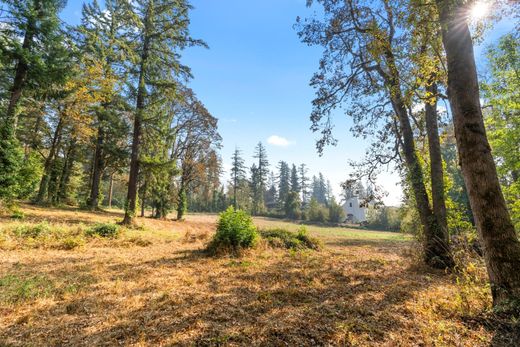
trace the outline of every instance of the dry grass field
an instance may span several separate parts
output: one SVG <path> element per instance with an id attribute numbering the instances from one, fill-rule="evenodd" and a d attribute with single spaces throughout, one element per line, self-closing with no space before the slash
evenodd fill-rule
<path id="1" fill-rule="evenodd" d="M 4 216 L 0 222 L 0 346 L 216 346 L 255 345 L 262 346 L 304 346 L 329 345 L 352 346 L 482 346 L 507 344 L 481 314 L 490 306 L 488 291 L 479 280 L 482 273 L 480 268 L 466 270 L 464 276 L 432 271 L 419 265 L 411 238 L 398 234 L 338 228 L 308 227 L 309 233 L 321 239 L 325 245 L 321 251 L 294 251 L 270 248 L 262 245 L 240 258 L 209 257 L 202 251 L 215 229 L 216 215 L 190 215 L 185 222 L 159 221 L 148 218 L 139 219 L 142 228 L 126 230 L 116 239 L 84 238 L 80 232 L 95 222 L 115 222 L 122 218 L 118 211 L 93 213 L 72 209 L 46 209 L 23 205 L 24 218 L 18 221 Z M 37 236 L 21 241 L 9 235 L 29 224 L 40 225 L 62 236 Z M 295 231 L 299 226 L 286 222 L 258 218 L 254 220 L 260 228 L 281 227 Z"/>

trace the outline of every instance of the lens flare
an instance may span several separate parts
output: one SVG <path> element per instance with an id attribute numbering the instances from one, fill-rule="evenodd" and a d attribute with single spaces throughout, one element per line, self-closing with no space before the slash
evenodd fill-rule
<path id="1" fill-rule="evenodd" d="M 471 8 L 470 13 L 470 18 L 474 20 L 479 20 L 485 17 L 486 17 L 489 12 L 489 4 L 483 1 L 476 1 Z"/>

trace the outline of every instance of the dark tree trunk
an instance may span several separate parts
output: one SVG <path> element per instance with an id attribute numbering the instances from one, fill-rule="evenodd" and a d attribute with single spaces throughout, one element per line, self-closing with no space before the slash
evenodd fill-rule
<path id="1" fill-rule="evenodd" d="M 239 209 L 238 208 L 237 201 L 237 183 L 238 185 L 236 174 L 234 178 L 233 196 L 233 205 L 235 210 Z"/>
<path id="2" fill-rule="evenodd" d="M 98 131 L 94 156 L 93 161 L 93 166 L 90 195 L 87 204 L 89 209 L 94 210 L 98 208 L 99 204 L 99 199 L 100 185 L 105 163 L 103 158 L 104 154 L 103 148 L 104 142 L 104 130 L 102 125 L 100 125 Z"/>
<path id="3" fill-rule="evenodd" d="M 437 85 L 434 82 L 426 87 L 427 92 L 434 97 L 425 102 L 425 117 L 429 148 L 430 166 L 430 170 L 432 189 L 432 194 L 433 212 L 436 218 L 438 224 L 437 237 L 443 240 L 445 244 L 449 244 L 449 235 L 448 231 L 446 210 L 444 190 L 444 181 L 443 166 L 439 136 L 437 105 Z"/>
<path id="4" fill-rule="evenodd" d="M 113 177 L 114 173 L 113 172 L 110 176 L 109 186 L 108 197 L 108 207 L 111 208 L 112 208 L 113 189 Z"/>
<path id="5" fill-rule="evenodd" d="M 67 191 L 73 166 L 74 164 L 76 153 L 76 142 L 73 137 L 70 141 L 64 162 L 62 172 L 60 176 L 60 181 L 58 197 L 57 202 L 59 203 L 63 202 L 67 202 L 68 198 Z"/>
<path id="6" fill-rule="evenodd" d="M 141 200 L 141 217 L 145 217 L 146 196 L 147 188 L 147 183 L 145 178 L 145 181 L 141 189 L 142 189 Z"/>
<path id="7" fill-rule="evenodd" d="M 436 268 L 443 268 L 452 267 L 454 263 L 450 253 L 449 246 L 444 237 L 439 237 L 440 226 L 430 206 L 428 195 L 424 182 L 424 177 L 422 169 L 416 153 L 413 131 L 410 122 L 404 103 L 398 97 L 394 97 L 393 104 L 399 119 L 400 126 L 402 137 L 403 150 L 405 161 L 417 208 L 423 228 L 425 262 L 429 265 Z"/>
<path id="8" fill-rule="evenodd" d="M 48 192 L 48 187 L 50 179 L 51 170 L 54 162 L 54 158 L 57 152 L 59 146 L 63 124 L 63 121 L 60 115 L 58 123 L 55 130 L 50 150 L 44 164 L 43 174 L 40 183 L 38 194 L 36 200 L 37 203 L 42 203 L 46 200 Z"/>
<path id="9" fill-rule="evenodd" d="M 471 35 L 465 18 L 461 13 L 461 6 L 453 1 L 436 0 L 440 15 L 444 47 L 446 52 L 448 71 L 448 95 L 453 116 L 456 139 L 461 168 L 482 246 L 487 269 L 491 284 L 494 305 L 501 305 L 520 298 L 520 244 L 505 203 L 485 130 L 479 96 L 479 89 Z"/>
<path id="10" fill-rule="evenodd" d="M 414 136 L 406 106 L 401 93 L 400 79 L 392 51 L 387 51 L 386 55 L 388 63 L 389 73 L 382 76 L 386 81 L 390 94 L 393 108 L 398 118 L 401 134 L 396 134 L 396 136 L 402 135 L 402 144 L 405 162 L 414 195 L 417 208 L 423 228 L 425 262 L 429 265 L 436 268 L 448 268 L 453 267 L 454 263 L 447 241 L 442 235 L 442 232 L 436 217 L 431 209 L 427 192 L 424 182 L 424 177 L 421 165 L 418 159 L 416 152 Z"/>
<path id="11" fill-rule="evenodd" d="M 181 182 L 181 185 L 178 196 L 179 198 L 177 209 L 177 220 L 183 220 L 186 209 L 187 204 L 186 191 L 185 184 Z"/>
<path id="12" fill-rule="evenodd" d="M 133 224 L 136 213 L 137 200 L 137 191 L 139 168 L 139 158 L 140 140 L 142 128 L 142 119 L 145 106 L 145 96 L 146 92 L 145 77 L 145 69 L 149 53 L 149 38 L 147 35 L 144 39 L 143 48 L 139 73 L 139 82 L 136 100 L 136 110 L 134 124 L 131 155 L 130 172 L 129 178 L 127 199 L 125 209 L 125 215 L 122 224 L 128 225 Z M 150 21 L 147 18 L 147 23 Z"/>
<path id="13" fill-rule="evenodd" d="M 14 132 L 15 130 L 16 132 L 17 124 L 16 108 L 21 97 L 26 81 L 27 76 L 29 69 L 27 58 L 21 55 L 17 58 L 17 63 L 12 87 L 10 89 L 10 93 L 8 105 L 6 112 L 6 121 L 13 125 Z M 27 24 L 27 28 L 24 35 L 24 39 L 22 45 L 22 49 L 23 53 L 27 54 L 31 48 L 35 31 L 35 24 L 34 19 L 31 18 Z M 36 3 L 36 11 L 40 11 L 39 4 L 39 0 Z"/>

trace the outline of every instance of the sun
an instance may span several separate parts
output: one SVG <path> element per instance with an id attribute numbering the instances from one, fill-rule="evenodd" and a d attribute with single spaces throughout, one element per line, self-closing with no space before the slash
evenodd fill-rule
<path id="1" fill-rule="evenodd" d="M 478 1 L 473 4 L 473 5 L 470 10 L 470 18 L 474 20 L 479 20 L 485 17 L 486 17 L 489 12 L 489 4 L 483 1 Z"/>

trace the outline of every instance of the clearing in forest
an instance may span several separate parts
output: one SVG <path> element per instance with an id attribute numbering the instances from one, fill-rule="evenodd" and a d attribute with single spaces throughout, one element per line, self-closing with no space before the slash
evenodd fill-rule
<path id="1" fill-rule="evenodd" d="M 416 265 L 415 242 L 407 235 L 344 228 L 308 226 L 309 233 L 321 239 L 325 245 L 321 251 L 295 251 L 260 247 L 240 258 L 210 257 L 201 252 L 215 229 L 216 215 L 190 215 L 185 222 L 161 221 L 145 218 L 138 219 L 143 228 L 124 231 L 115 239 L 90 238 L 74 243 L 74 233 L 100 222 L 121 221 L 122 215 L 117 211 L 93 213 L 72 209 L 48 209 L 24 206 L 24 220 L 0 219 L 0 345 L 34 345 L 86 346 L 105 345 L 155 346 L 168 345 L 350 345 L 375 346 L 440 345 L 485 346 L 493 339 L 493 332 L 465 317 L 490 305 L 486 298 L 464 297 L 464 288 L 456 285 L 453 276 Z M 9 230 L 32 230 L 29 226 L 59 230 L 71 240 L 60 244 L 40 234 L 23 244 L 9 238 Z M 260 228 L 284 227 L 289 230 L 297 230 L 298 224 L 256 217 L 255 222 Z"/>

